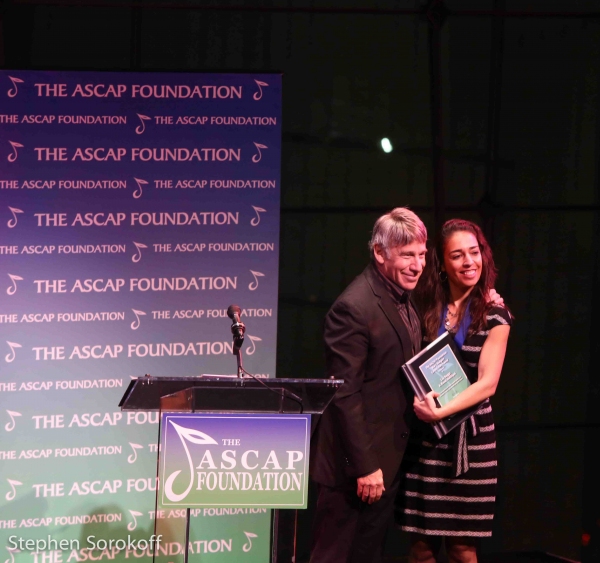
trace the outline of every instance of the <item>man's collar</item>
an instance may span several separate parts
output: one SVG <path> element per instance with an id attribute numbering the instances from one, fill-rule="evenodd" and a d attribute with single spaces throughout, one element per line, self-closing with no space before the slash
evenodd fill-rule
<path id="1" fill-rule="evenodd" d="M 388 278 L 380 271 L 375 262 L 373 262 L 373 267 L 380 279 L 396 301 L 403 304 L 407 303 L 410 297 L 411 292 L 403 288 Z"/>

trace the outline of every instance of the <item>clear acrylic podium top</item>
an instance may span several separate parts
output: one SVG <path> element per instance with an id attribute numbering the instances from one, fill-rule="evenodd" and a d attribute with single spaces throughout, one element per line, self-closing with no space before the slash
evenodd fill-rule
<path id="1" fill-rule="evenodd" d="M 292 379 L 278 378 L 260 379 L 265 385 L 251 378 L 203 376 L 179 377 L 163 377 L 143 376 L 131 381 L 119 404 L 122 410 L 162 410 L 188 412 L 268 412 L 321 414 L 343 381 L 332 379 Z"/>

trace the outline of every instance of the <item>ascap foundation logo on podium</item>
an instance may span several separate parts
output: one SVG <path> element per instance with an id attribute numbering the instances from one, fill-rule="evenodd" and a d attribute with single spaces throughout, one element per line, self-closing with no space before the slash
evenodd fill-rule
<path id="1" fill-rule="evenodd" d="M 226 414 L 175 414 L 163 413 L 161 423 L 161 461 L 160 474 L 161 504 L 167 507 L 192 507 L 196 506 L 229 507 L 307 508 L 307 501 L 310 415 Z"/>

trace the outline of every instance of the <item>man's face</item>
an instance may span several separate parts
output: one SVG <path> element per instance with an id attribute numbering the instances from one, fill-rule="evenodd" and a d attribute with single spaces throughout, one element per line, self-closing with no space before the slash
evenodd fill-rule
<path id="1" fill-rule="evenodd" d="M 423 271 L 425 264 L 427 248 L 425 243 L 415 242 L 407 245 L 401 245 L 390 248 L 387 254 L 379 245 L 375 245 L 374 250 L 374 255 L 376 263 L 379 269 L 385 277 L 392 281 L 404 289 L 409 291 L 414 289 Z"/>

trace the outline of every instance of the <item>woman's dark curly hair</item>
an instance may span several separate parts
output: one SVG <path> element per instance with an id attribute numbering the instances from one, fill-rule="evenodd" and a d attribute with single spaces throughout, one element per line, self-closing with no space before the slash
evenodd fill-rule
<path id="1" fill-rule="evenodd" d="M 480 249 L 482 260 L 482 272 L 479 280 L 471 292 L 469 299 L 469 310 L 472 320 L 468 331 L 469 335 L 486 328 L 486 313 L 490 306 L 488 299 L 489 290 L 494 287 L 497 276 L 497 269 L 494 262 L 491 249 L 480 227 L 470 221 L 459 219 L 449 219 L 442 227 L 435 245 L 428 249 L 426 265 L 422 276 L 413 293 L 418 307 L 423 317 L 426 337 L 431 340 L 436 338 L 439 330 L 443 308 L 450 300 L 449 285 L 446 276 L 441 276 L 441 266 L 444 262 L 444 249 L 451 236 L 457 232 L 465 232 L 472 233 L 477 240 Z M 458 316 L 458 322 L 463 318 L 467 303 L 463 303 Z"/>

